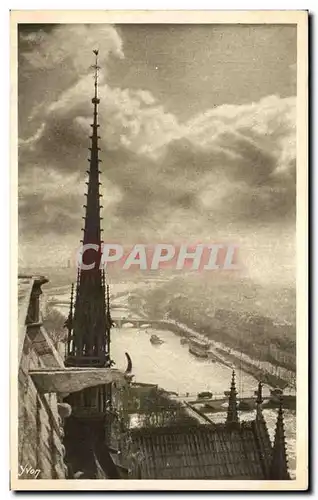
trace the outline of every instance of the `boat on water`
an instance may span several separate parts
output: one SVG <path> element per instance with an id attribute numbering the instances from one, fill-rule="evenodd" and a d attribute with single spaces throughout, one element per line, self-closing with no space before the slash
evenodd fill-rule
<path id="1" fill-rule="evenodd" d="M 158 344 L 156 345 L 161 344 L 165 342 L 156 335 L 154 333 L 152 336 L 151 334 L 150 342 L 153 344 Z"/>
<path id="2" fill-rule="evenodd" d="M 198 392 L 197 397 L 199 399 L 210 399 L 214 396 L 213 395 L 210 391 L 203 391 L 199 393 Z"/>
<path id="3" fill-rule="evenodd" d="M 189 352 L 197 357 L 207 359 L 208 357 L 208 351 L 204 349 L 198 347 L 194 345 L 190 344 L 189 347 Z"/>
<path id="4" fill-rule="evenodd" d="M 280 400 L 283 396 L 283 390 L 280 388 L 275 388 L 270 390 L 270 399 L 279 402 Z"/>
<path id="5" fill-rule="evenodd" d="M 189 342 L 189 352 L 197 357 L 201 358 L 205 358 L 205 359 L 209 357 L 209 349 L 211 345 L 210 342 L 204 340 L 200 340 L 196 338 L 191 338 Z"/>

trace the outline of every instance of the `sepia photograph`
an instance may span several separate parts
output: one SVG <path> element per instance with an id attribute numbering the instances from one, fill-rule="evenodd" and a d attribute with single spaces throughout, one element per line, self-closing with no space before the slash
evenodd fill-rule
<path id="1" fill-rule="evenodd" d="M 11 488 L 15 490 L 58 489 L 207 489 L 272 489 L 307 489 L 308 394 L 306 252 L 307 176 L 307 11 L 230 12 L 140 12 L 12 11 L 11 16 L 11 128 L 12 242 L 16 249 L 12 267 L 11 384 Z"/>

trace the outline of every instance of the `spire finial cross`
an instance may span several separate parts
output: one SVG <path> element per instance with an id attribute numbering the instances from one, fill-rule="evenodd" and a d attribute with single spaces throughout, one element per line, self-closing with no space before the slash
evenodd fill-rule
<path id="1" fill-rule="evenodd" d="M 95 94 L 95 98 L 97 98 L 97 90 L 99 73 L 100 67 L 98 64 L 98 58 L 99 50 L 95 49 L 94 48 L 93 52 L 95 55 L 95 64 L 91 67 L 95 70 L 94 73 L 94 78 Z"/>

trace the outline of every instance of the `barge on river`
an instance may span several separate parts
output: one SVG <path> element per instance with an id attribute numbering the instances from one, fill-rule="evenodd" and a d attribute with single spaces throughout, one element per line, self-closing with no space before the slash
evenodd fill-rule
<path id="1" fill-rule="evenodd" d="M 211 345 L 209 341 L 200 340 L 195 338 L 191 338 L 189 341 L 189 352 L 197 357 L 207 359 L 209 356 L 209 350 Z"/>
<path id="2" fill-rule="evenodd" d="M 152 335 L 151 336 L 150 341 L 152 344 L 159 345 L 165 342 L 156 335 L 154 334 Z"/>

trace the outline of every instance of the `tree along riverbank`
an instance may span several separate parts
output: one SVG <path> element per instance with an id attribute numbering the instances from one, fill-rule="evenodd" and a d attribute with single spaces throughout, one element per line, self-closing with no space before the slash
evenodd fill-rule
<path id="1" fill-rule="evenodd" d="M 200 340 L 209 340 L 211 343 L 211 347 L 210 351 L 216 361 L 231 368 L 239 369 L 251 375 L 258 380 L 260 380 L 273 388 L 277 387 L 284 389 L 292 384 L 290 379 L 295 373 L 283 368 L 280 372 L 280 376 L 269 371 L 270 366 L 274 371 L 276 366 L 268 363 L 266 363 L 267 371 L 265 367 L 261 369 L 259 361 L 251 358 L 247 355 L 234 349 L 232 349 L 219 342 L 215 342 L 209 337 L 196 331 L 184 324 L 175 320 L 168 319 L 156 322 L 152 322 L 152 326 L 172 331 L 179 336 L 189 338 L 194 337 Z M 147 322 L 147 318 L 145 318 L 145 323 Z"/>
<path id="2" fill-rule="evenodd" d="M 250 358 L 269 362 L 292 371 L 296 370 L 296 345 L 295 290 L 291 288 L 274 286 L 261 286 L 249 280 L 231 279 L 219 279 L 215 276 L 212 280 L 203 275 L 195 274 L 175 277 L 167 282 L 159 284 L 152 290 L 135 290 L 130 294 L 129 303 L 135 305 L 145 312 L 149 318 L 170 318 L 193 328 L 210 339 L 224 344 L 228 347 L 246 353 Z"/>

